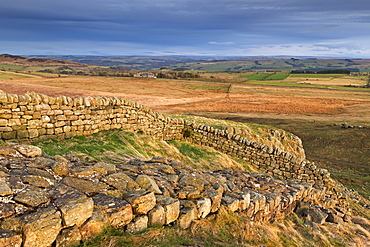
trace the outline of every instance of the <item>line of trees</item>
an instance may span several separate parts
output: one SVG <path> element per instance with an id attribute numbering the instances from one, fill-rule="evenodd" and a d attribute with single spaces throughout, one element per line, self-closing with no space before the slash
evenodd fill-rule
<path id="1" fill-rule="evenodd" d="M 351 72 L 351 70 L 339 69 L 337 70 L 321 70 L 317 71 L 305 70 L 301 70 L 291 71 L 291 74 L 350 74 Z"/>

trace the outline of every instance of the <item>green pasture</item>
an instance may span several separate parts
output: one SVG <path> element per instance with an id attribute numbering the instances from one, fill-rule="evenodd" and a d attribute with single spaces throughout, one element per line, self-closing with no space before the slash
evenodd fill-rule
<path id="1" fill-rule="evenodd" d="M 289 74 L 272 74 L 265 78 L 265 80 L 283 80 L 289 76 Z"/>
<path id="2" fill-rule="evenodd" d="M 24 68 L 24 66 L 18 65 L 1 64 L 0 64 L 0 70 L 23 70 Z"/>
<path id="3" fill-rule="evenodd" d="M 255 74 L 253 75 L 249 77 L 248 76 L 248 80 L 262 80 L 268 76 L 270 75 L 267 74 Z"/>

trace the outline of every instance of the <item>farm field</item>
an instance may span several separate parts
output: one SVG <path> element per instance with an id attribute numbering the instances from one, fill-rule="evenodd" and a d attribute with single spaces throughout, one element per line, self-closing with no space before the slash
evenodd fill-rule
<path id="1" fill-rule="evenodd" d="M 342 182 L 349 187 L 357 189 L 362 195 L 370 196 L 369 166 L 370 146 L 370 89 L 350 88 L 343 87 L 339 90 L 332 90 L 320 88 L 286 87 L 263 85 L 236 84 L 182 80 L 132 78 L 71 76 L 63 76 L 55 78 L 47 78 L 39 77 L 29 78 L 17 77 L 0 79 L 0 89 L 8 93 L 22 94 L 32 91 L 52 96 L 58 96 L 65 95 L 70 97 L 81 96 L 113 96 L 126 98 L 146 105 L 156 111 L 171 114 L 195 115 L 268 125 L 284 129 L 301 137 L 308 157 L 314 161 L 319 166 L 326 167 Z M 343 84 L 353 83 L 354 77 L 340 76 L 336 78 L 316 78 L 305 75 L 307 77 L 289 77 L 285 79 L 303 80 L 307 79 L 321 83 L 326 86 L 339 83 L 335 80 L 341 80 Z M 340 125 L 345 122 L 353 126 L 363 126 L 367 128 L 342 129 Z M 359 80 L 364 84 L 366 80 Z M 260 82 L 255 79 L 254 83 Z"/>

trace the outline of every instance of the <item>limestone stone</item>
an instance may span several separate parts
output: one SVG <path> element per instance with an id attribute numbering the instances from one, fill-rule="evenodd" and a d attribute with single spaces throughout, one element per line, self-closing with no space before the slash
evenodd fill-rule
<path id="1" fill-rule="evenodd" d="M 36 157 L 33 162 L 34 166 L 32 167 L 44 168 L 48 168 L 52 166 L 55 162 L 53 159 L 44 157 Z"/>
<path id="2" fill-rule="evenodd" d="M 296 211 L 297 215 L 303 217 L 309 221 L 320 224 L 323 224 L 326 220 L 328 216 L 329 215 L 315 208 L 311 208 L 307 206 L 304 206 L 299 208 Z"/>
<path id="3" fill-rule="evenodd" d="M 148 216 L 144 215 L 143 215 L 136 217 L 134 220 L 127 225 L 126 232 L 131 233 L 138 233 L 143 231 L 147 229 L 148 225 Z"/>
<path id="4" fill-rule="evenodd" d="M 214 190 L 206 190 L 204 193 L 205 196 L 211 199 L 212 205 L 211 207 L 211 211 L 212 213 L 216 212 L 219 208 L 221 204 L 222 197 L 222 193 Z"/>
<path id="5" fill-rule="evenodd" d="M 7 183 L 4 178 L 0 178 L 0 196 L 4 196 L 13 194 L 12 190 Z"/>
<path id="6" fill-rule="evenodd" d="M 67 162 L 54 162 L 56 163 L 52 164 L 51 168 L 55 174 L 59 175 L 60 176 L 67 176 L 69 173 L 70 172 L 69 167 Z"/>
<path id="7" fill-rule="evenodd" d="M 184 186 L 192 186 L 196 188 L 201 191 L 203 191 L 204 187 L 204 185 L 203 181 L 202 181 L 196 176 L 192 176 L 195 174 L 188 174 L 190 175 L 185 175 L 181 177 L 179 181 L 179 185 Z"/>
<path id="8" fill-rule="evenodd" d="M 134 218 L 133 213 L 132 207 L 130 204 L 123 200 L 113 197 L 109 196 L 105 194 L 100 193 L 96 195 L 93 198 L 95 205 L 99 208 L 105 213 L 110 224 L 114 227 L 120 228 L 128 224 Z"/>
<path id="9" fill-rule="evenodd" d="M 20 156 L 20 153 L 18 151 L 13 148 L 4 146 L 1 146 L 0 149 L 0 155 L 9 156 Z"/>
<path id="10" fill-rule="evenodd" d="M 328 222 L 339 224 L 343 224 L 344 222 L 343 218 L 332 212 L 329 212 L 327 217 L 326 220 Z"/>
<path id="11" fill-rule="evenodd" d="M 82 178 L 92 176 L 94 175 L 94 170 L 89 167 L 76 167 L 71 169 L 70 168 L 70 172 L 73 177 Z"/>
<path id="12" fill-rule="evenodd" d="M 149 226 L 160 225 L 164 225 L 166 222 L 166 215 L 165 211 L 163 207 L 159 205 L 156 205 L 153 209 L 148 212 L 148 222 Z"/>
<path id="13" fill-rule="evenodd" d="M 26 189 L 18 193 L 14 198 L 15 201 L 29 206 L 35 207 L 48 202 L 50 200 L 49 199 L 46 193 L 41 189 L 37 187 L 31 186 Z"/>
<path id="14" fill-rule="evenodd" d="M 136 183 L 143 189 L 154 192 L 154 193 L 158 194 L 162 194 L 162 192 L 159 188 L 157 184 L 154 179 L 147 175 L 139 175 L 136 179 Z"/>
<path id="15" fill-rule="evenodd" d="M 187 207 L 189 208 L 184 208 L 180 210 L 180 215 L 177 222 L 179 227 L 182 229 L 186 229 L 189 228 L 193 220 L 197 219 L 199 214 L 199 213 L 196 207 Z"/>
<path id="16" fill-rule="evenodd" d="M 97 236 L 98 234 L 102 233 L 108 224 L 108 221 L 101 210 L 95 207 L 92 216 L 80 227 L 80 231 L 82 238 L 83 241 L 86 241 L 93 237 Z"/>
<path id="17" fill-rule="evenodd" d="M 212 204 L 211 199 L 207 198 L 203 198 L 196 201 L 196 205 L 198 210 L 198 214 L 197 217 L 200 218 L 205 218 L 211 211 Z"/>
<path id="18" fill-rule="evenodd" d="M 179 200 L 167 196 L 161 195 L 156 195 L 157 203 L 163 207 L 165 211 L 165 224 L 168 224 L 174 221 L 179 217 L 180 209 L 180 204 Z"/>
<path id="19" fill-rule="evenodd" d="M 65 184 L 69 186 L 77 189 L 83 192 L 88 193 L 98 192 L 107 188 L 109 186 L 99 181 L 94 181 L 82 179 L 71 177 L 66 177 L 61 181 Z"/>
<path id="20" fill-rule="evenodd" d="M 32 247 L 49 247 L 54 242 L 62 227 L 61 221 L 60 212 L 56 210 L 53 206 L 49 206 L 45 208 L 40 208 L 34 213 L 26 215 L 20 220 L 24 223 L 22 228 L 23 232 L 23 246 Z"/>
<path id="21" fill-rule="evenodd" d="M 26 157 L 32 157 L 41 156 L 42 154 L 42 150 L 38 147 L 30 145 L 17 145 L 13 147 L 20 153 Z"/>
<path id="22" fill-rule="evenodd" d="M 140 187 L 134 180 L 124 173 L 117 173 L 106 176 L 104 179 L 103 179 L 106 183 L 120 190 L 126 190 L 135 189 L 139 189 Z"/>
<path id="23" fill-rule="evenodd" d="M 15 212 L 15 207 L 13 203 L 1 203 L 0 206 L 0 219 L 8 217 L 14 214 Z"/>
<path id="24" fill-rule="evenodd" d="M 24 175 L 26 176 L 22 176 L 22 180 L 25 184 L 26 183 L 33 185 L 37 187 L 41 187 L 46 188 L 54 184 L 54 179 L 50 179 L 42 176 L 30 175 Z"/>
<path id="25" fill-rule="evenodd" d="M 77 246 L 81 243 L 82 238 L 79 230 L 77 227 L 73 227 L 71 228 L 67 228 L 62 230 L 58 236 L 55 241 L 55 247 Z"/>
<path id="26" fill-rule="evenodd" d="M 116 166 L 113 164 L 105 163 L 103 162 L 99 162 L 90 168 L 92 169 L 103 174 L 112 174 L 116 172 Z"/>
<path id="27" fill-rule="evenodd" d="M 201 197 L 201 191 L 195 187 L 193 186 L 185 186 L 177 191 L 177 197 L 180 199 L 186 199 L 184 198 L 192 199 L 196 199 Z"/>
<path id="28" fill-rule="evenodd" d="M 239 205 L 240 203 L 239 199 L 228 195 L 224 195 L 222 199 L 222 205 L 224 205 L 228 211 L 234 212 L 238 210 L 239 209 Z"/>
<path id="29" fill-rule="evenodd" d="M 142 190 L 138 190 L 140 191 L 130 191 L 123 196 L 123 198 L 129 202 L 132 206 L 134 211 L 134 214 L 145 214 L 153 208 L 156 204 L 156 198 L 153 192 Z"/>
<path id="30" fill-rule="evenodd" d="M 82 225 L 86 220 L 92 216 L 94 205 L 92 198 L 88 198 L 85 194 L 75 191 L 70 191 L 64 194 L 60 197 L 55 200 L 55 204 L 62 214 L 63 226 L 69 227 L 74 225 L 78 227 Z"/>
<path id="31" fill-rule="evenodd" d="M 0 230 L 0 246 L 7 247 L 21 247 L 22 241 L 22 237 L 21 235 L 9 230 L 1 229 Z"/>

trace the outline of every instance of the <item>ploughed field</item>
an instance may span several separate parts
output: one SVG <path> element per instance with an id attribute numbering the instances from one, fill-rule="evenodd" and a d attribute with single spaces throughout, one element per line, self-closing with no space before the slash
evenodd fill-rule
<path id="1" fill-rule="evenodd" d="M 65 77 L 47 78 L 31 76 L 13 76 L 0 78 L 0 89 L 8 93 L 22 94 L 33 91 L 51 96 L 108 96 L 123 97 L 142 104 L 162 113 L 196 115 L 270 125 L 290 131 L 302 138 L 309 159 L 313 160 L 320 166 L 324 166 L 346 185 L 356 189 L 366 196 L 370 196 L 370 168 L 370 90 L 338 89 L 328 89 L 317 87 L 301 87 L 281 86 L 277 83 L 273 85 L 258 85 L 258 83 L 244 84 L 235 84 L 222 82 L 181 80 L 103 77 L 82 77 L 73 76 Z M 299 78 L 299 84 L 307 81 L 312 84 L 323 85 L 331 85 L 340 79 L 340 85 L 355 84 L 349 79 L 343 78 Z M 340 124 L 344 123 L 355 128 L 342 129 Z M 283 81 L 291 81 L 295 78 L 290 76 Z"/>

